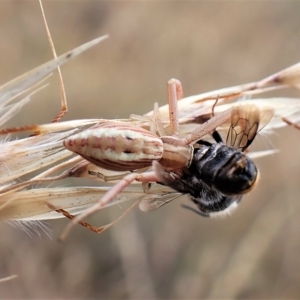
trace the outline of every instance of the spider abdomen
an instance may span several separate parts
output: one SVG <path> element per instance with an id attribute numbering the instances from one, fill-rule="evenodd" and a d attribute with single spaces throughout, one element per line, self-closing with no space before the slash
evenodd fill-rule
<path id="1" fill-rule="evenodd" d="M 72 136 L 68 138 L 64 141 L 64 146 L 68 149 L 80 155 L 84 158 L 98 166 L 99 166 L 108 170 L 119 171 L 129 171 L 151 166 L 153 160 L 160 160 L 163 153 L 163 143 L 159 137 L 149 131 L 137 126 L 131 126 L 125 123 L 111 121 L 107 123 L 97 125 Z"/>

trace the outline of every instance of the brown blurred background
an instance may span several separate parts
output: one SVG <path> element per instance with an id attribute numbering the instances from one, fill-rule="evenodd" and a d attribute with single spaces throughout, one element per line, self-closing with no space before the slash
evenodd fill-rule
<path id="1" fill-rule="evenodd" d="M 230 217 L 215 220 L 203 218 L 181 208 L 180 203 L 189 203 L 187 198 L 181 198 L 152 213 L 145 214 L 136 209 L 110 230 L 98 236 L 78 226 L 63 245 L 55 241 L 69 220 L 49 221 L 47 226 L 53 230 L 51 239 L 39 229 L 40 236 L 33 232 L 32 236 L 5 223 L 0 224 L 0 278 L 18 273 L 19 279 L 0 284 L 0 298 L 126 298 L 130 299 L 207 298 L 298 298 L 300 294 L 300 230 L 299 225 L 300 159 L 299 148 L 300 132 L 292 128 L 284 128 L 272 136 L 272 142 L 280 149 L 280 153 L 257 161 L 261 174 L 261 180 L 257 188 L 245 197 L 238 210 Z M 109 39 L 62 68 L 70 111 L 64 119 L 85 118 L 127 118 L 130 113 L 142 114 L 152 109 L 154 101 L 166 104 L 166 83 L 172 76 L 182 81 L 186 96 L 228 86 L 255 81 L 300 61 L 300 3 L 296 1 L 214 1 L 210 2 L 190 1 L 44 1 L 45 12 L 58 55 L 103 34 L 111 34 Z M 38 1 L 1 1 L 0 18 L 0 84 L 4 83 L 52 58 L 38 3 Z M 50 122 L 59 110 L 59 84 L 56 74 L 49 81 L 50 85 L 33 98 L 32 102 L 8 125 L 19 125 Z M 91 223 L 103 225 L 121 213 L 119 207 L 105 210 L 91 218 Z M 294 92 L 293 96 L 300 96 L 300 92 Z M 292 95 L 288 90 L 283 95 Z"/>

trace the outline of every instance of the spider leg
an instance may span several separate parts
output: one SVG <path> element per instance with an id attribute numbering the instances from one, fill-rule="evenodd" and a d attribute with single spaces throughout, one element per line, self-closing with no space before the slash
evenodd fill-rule
<path id="1" fill-rule="evenodd" d="M 165 129 L 160 119 L 159 118 L 159 107 L 157 102 L 154 103 L 153 117 L 153 121 L 151 122 L 150 131 L 155 134 L 158 133 L 159 137 L 168 135 L 167 134 Z"/>
<path id="2" fill-rule="evenodd" d="M 183 142 L 188 145 L 193 144 L 199 140 L 205 135 L 215 131 L 216 128 L 224 123 L 231 118 L 232 109 L 230 108 L 226 110 L 217 115 L 213 118 L 210 119 L 204 123 L 198 126 L 195 130 L 190 133 L 189 133 L 183 138 Z"/>
<path id="3" fill-rule="evenodd" d="M 89 170 L 88 173 L 90 175 L 100 178 L 102 181 L 107 182 L 112 181 L 119 180 L 125 177 L 127 175 L 132 173 L 128 173 L 116 175 L 105 175 L 99 172 L 97 172 Z"/>
<path id="4" fill-rule="evenodd" d="M 293 127 L 299 130 L 300 130 L 300 125 L 296 123 L 292 122 L 286 118 L 284 117 L 283 116 L 282 121 L 283 121 L 288 124 L 288 125 Z"/>
<path id="5" fill-rule="evenodd" d="M 104 195 L 97 203 L 86 210 L 74 218 L 72 220 L 66 227 L 58 239 L 61 241 L 65 240 L 66 237 L 70 231 L 73 227 L 75 225 L 87 217 L 106 206 L 108 204 L 120 193 L 135 180 L 143 183 L 148 182 L 154 182 L 158 181 L 156 174 L 153 172 L 148 172 L 144 173 L 133 173 L 129 174 L 124 177 Z"/>
<path id="6" fill-rule="evenodd" d="M 171 135 L 178 136 L 179 132 L 178 111 L 178 106 L 177 101 L 181 99 L 183 94 L 181 82 L 179 80 L 175 79 L 170 79 L 168 82 L 168 93 L 169 111 L 169 115 L 170 125 Z"/>
<path id="7" fill-rule="evenodd" d="M 121 214 L 117 219 L 110 223 L 100 227 L 96 227 L 82 220 L 78 221 L 78 225 L 79 224 L 88 229 L 98 234 L 103 232 L 104 231 L 109 228 L 123 218 L 139 201 L 135 201 L 132 205 Z M 63 209 L 56 209 L 52 204 L 48 203 L 47 204 L 49 207 L 57 212 L 62 214 L 67 218 L 71 220 L 72 220 L 76 217 L 67 211 Z"/>

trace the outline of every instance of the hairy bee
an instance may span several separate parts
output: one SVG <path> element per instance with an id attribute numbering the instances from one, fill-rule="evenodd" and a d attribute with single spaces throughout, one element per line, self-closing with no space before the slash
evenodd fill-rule
<path id="1" fill-rule="evenodd" d="M 198 210 L 184 204 L 184 207 L 194 211 L 203 216 L 208 217 L 223 214 L 234 209 L 241 200 L 243 195 L 253 189 L 259 178 L 259 173 L 255 163 L 243 152 L 250 146 L 258 132 L 269 122 L 273 115 L 273 109 L 269 107 L 261 110 L 256 105 L 241 105 L 232 108 L 231 122 L 225 144 L 217 129 L 212 134 L 215 143 L 208 142 L 207 140 L 200 139 L 194 146 L 193 158 L 189 167 L 176 171 L 167 171 L 158 163 L 154 163 L 154 169 L 162 184 L 170 187 L 183 194 L 189 194 L 193 202 L 198 206 Z M 146 207 L 144 202 L 142 210 L 148 210 L 147 207 L 151 205 L 151 210 L 157 208 L 154 203 L 146 205 Z M 157 202 L 159 207 L 165 203 Z"/>

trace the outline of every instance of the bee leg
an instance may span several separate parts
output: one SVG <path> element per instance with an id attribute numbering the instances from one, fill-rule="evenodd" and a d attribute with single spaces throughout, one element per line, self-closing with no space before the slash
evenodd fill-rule
<path id="1" fill-rule="evenodd" d="M 188 205 L 182 204 L 181 207 L 185 209 L 189 210 L 195 213 L 204 217 L 210 217 L 210 215 L 199 210 L 195 209 L 195 208 Z"/>
<path id="2" fill-rule="evenodd" d="M 223 140 L 220 134 L 216 129 L 212 134 L 213 139 L 217 142 L 215 143 L 223 143 Z"/>

